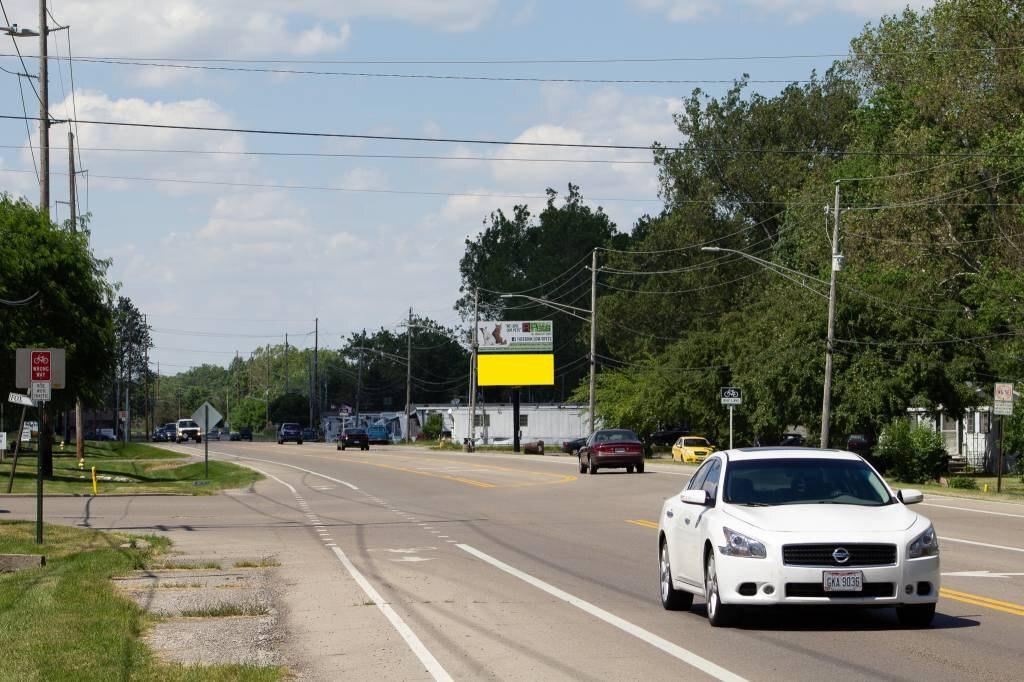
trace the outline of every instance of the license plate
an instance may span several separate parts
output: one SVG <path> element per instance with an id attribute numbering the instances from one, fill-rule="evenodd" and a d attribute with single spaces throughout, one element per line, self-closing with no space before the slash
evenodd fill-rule
<path id="1" fill-rule="evenodd" d="M 625 453 L 627 449 L 623 448 L 615 448 L 615 453 Z"/>
<path id="2" fill-rule="evenodd" d="M 823 588 L 825 592 L 859 592 L 863 590 L 863 575 L 861 571 L 825 571 L 823 574 Z"/>

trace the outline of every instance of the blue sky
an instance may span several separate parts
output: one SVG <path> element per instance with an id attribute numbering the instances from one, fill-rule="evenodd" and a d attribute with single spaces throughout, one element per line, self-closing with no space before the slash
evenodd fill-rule
<path id="1" fill-rule="evenodd" d="M 93 245 L 100 256 L 113 258 L 112 276 L 143 310 L 156 330 L 153 357 L 170 373 L 205 362 L 225 363 L 233 353 L 289 338 L 296 346 L 310 345 L 314 317 L 320 317 L 321 344 L 336 347 L 341 336 L 363 328 L 394 327 L 412 305 L 417 312 L 454 325 L 463 241 L 480 230 L 489 211 L 525 202 L 540 209 L 543 200 L 479 195 L 542 196 L 545 188 L 579 184 L 586 199 L 605 208 L 623 231 L 641 214 L 658 212 L 656 171 L 649 163 L 629 164 L 258 156 L 239 152 L 384 154 L 648 161 L 646 152 L 538 149 L 450 144 L 382 142 L 78 126 L 82 163 L 89 169 L 88 208 L 92 214 Z M 375 0 L 213 1 L 54 0 L 50 8 L 59 22 L 71 24 L 71 44 L 77 57 L 284 60 L 499 60 L 740 56 L 842 53 L 864 24 L 905 6 L 902 0 L 606 0 L 591 2 L 511 0 Z M 348 77 L 184 70 L 80 62 L 75 65 L 75 101 L 80 119 L 409 136 L 642 145 L 680 141 L 671 117 L 694 84 L 588 84 Z M 827 57 L 802 59 L 600 64 L 232 64 L 323 71 L 586 79 L 725 80 L 748 73 L 753 80 L 802 80 L 832 63 Z M 2 120 L 0 132 L 0 189 L 39 200 L 24 124 Z M 66 126 L 52 128 L 53 201 L 67 200 Z M 50 90 L 54 116 L 65 116 L 71 78 L 66 63 L 51 69 Z M 0 114 L 21 114 L 18 78 L 0 72 Z M 3 0 L 11 23 L 36 24 L 35 0 Z M 52 37 L 50 54 L 68 55 L 64 32 Z M 189 150 L 221 154 L 108 151 L 104 149 Z M 272 188 L 266 185 L 331 186 L 335 191 Z M 20 71 L 17 59 L 0 56 L 0 67 Z M 37 53 L 34 39 L 17 43 L 25 55 Z M 751 90 L 771 94 L 782 86 L 756 83 Z M 177 183 L 116 179 L 112 177 L 185 180 Z M 726 85 L 706 84 L 704 90 L 719 95 Z M 0 53 L 10 55 L 14 46 L 4 37 Z M 67 217 L 67 206 L 56 205 L 57 218 Z M 243 184 L 248 186 L 205 185 L 195 181 Z M 30 112 L 35 96 L 24 86 Z"/>

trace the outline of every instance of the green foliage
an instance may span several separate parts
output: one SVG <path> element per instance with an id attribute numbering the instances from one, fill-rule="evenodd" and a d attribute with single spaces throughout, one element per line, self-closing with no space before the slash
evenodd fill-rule
<path id="1" fill-rule="evenodd" d="M 423 425 L 422 432 L 426 438 L 433 440 L 439 439 L 443 428 L 443 417 L 439 414 L 431 414 Z"/>
<path id="2" fill-rule="evenodd" d="M 270 418 L 272 422 L 278 424 L 285 422 L 307 423 L 309 416 L 309 397 L 295 393 L 281 395 L 273 399 L 270 404 Z"/>
<path id="3" fill-rule="evenodd" d="M 974 490 L 978 489 L 977 483 L 975 479 L 969 476 L 955 476 L 948 479 L 948 487 L 955 489 L 965 489 Z"/>
<path id="4" fill-rule="evenodd" d="M 895 480 L 912 483 L 923 483 L 937 479 L 946 468 L 948 460 L 941 434 L 921 425 L 911 425 L 907 419 L 901 418 L 895 420 L 883 429 L 879 441 L 875 454 L 884 462 L 889 476 Z"/>
<path id="5" fill-rule="evenodd" d="M 248 428 L 258 431 L 262 431 L 266 424 L 266 403 L 255 398 L 247 397 L 242 400 L 239 404 L 232 406 L 232 410 L 230 416 L 231 429 Z"/>

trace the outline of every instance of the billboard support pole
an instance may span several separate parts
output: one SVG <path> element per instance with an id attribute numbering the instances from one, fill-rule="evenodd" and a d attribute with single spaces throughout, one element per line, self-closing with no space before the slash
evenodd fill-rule
<path id="1" fill-rule="evenodd" d="M 591 268 L 592 276 L 591 304 L 590 315 L 590 349 L 589 358 L 590 362 L 589 389 L 589 433 L 594 433 L 596 421 L 595 415 L 596 405 L 596 302 L 597 276 L 597 248 L 592 251 L 592 264 Z"/>
<path id="2" fill-rule="evenodd" d="M 513 424 L 513 452 L 517 454 L 521 452 L 520 433 L 519 425 L 520 421 L 520 391 L 519 387 L 512 388 Z"/>

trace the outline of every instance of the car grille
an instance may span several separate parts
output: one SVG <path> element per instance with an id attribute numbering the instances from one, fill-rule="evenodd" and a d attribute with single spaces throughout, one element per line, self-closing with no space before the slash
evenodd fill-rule
<path id="1" fill-rule="evenodd" d="M 871 566 L 892 565 L 896 563 L 897 553 L 895 544 L 865 544 L 855 543 L 845 544 L 832 543 L 828 544 L 783 545 L 783 560 L 786 565 L 799 566 L 825 566 L 834 567 Z M 832 554 L 838 548 L 846 549 L 850 558 L 844 562 L 837 561 Z"/>
<path id="2" fill-rule="evenodd" d="M 851 592 L 841 591 L 825 592 L 822 582 L 812 583 L 786 583 L 785 588 L 786 597 L 808 598 L 823 597 L 841 599 L 873 597 L 880 598 L 894 597 L 895 592 L 895 584 L 890 582 L 864 582 L 862 591 Z"/>

